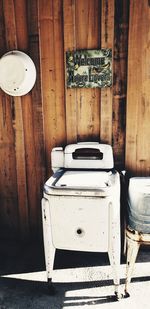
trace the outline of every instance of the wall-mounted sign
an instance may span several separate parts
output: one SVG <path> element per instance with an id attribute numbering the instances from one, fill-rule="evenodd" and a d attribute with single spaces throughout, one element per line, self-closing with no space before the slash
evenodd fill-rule
<path id="1" fill-rule="evenodd" d="M 68 51 L 66 54 L 66 61 L 67 83 L 67 87 L 72 88 L 83 87 L 88 88 L 101 87 L 99 88 L 106 87 L 110 87 L 112 84 L 112 50 L 110 49 L 102 49 L 100 50 L 88 50 Z"/>

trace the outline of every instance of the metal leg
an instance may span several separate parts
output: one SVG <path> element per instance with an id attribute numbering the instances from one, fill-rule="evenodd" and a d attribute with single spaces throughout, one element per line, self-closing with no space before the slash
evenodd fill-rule
<path id="1" fill-rule="evenodd" d="M 139 249 L 140 245 L 140 243 L 136 241 L 131 239 L 127 236 L 127 256 L 126 269 L 126 273 L 125 290 L 125 297 L 129 297 L 130 296 L 128 291 L 130 282 L 131 282 L 131 277 L 133 272 L 134 266 Z"/>
<path id="2" fill-rule="evenodd" d="M 43 198 L 42 201 L 42 213 L 43 231 L 44 245 L 45 257 L 46 267 L 47 277 L 49 289 L 51 294 L 54 294 L 54 288 L 52 284 L 52 274 L 54 262 L 55 254 L 56 249 L 55 248 L 52 241 L 51 221 L 50 218 L 50 209 L 49 202 L 47 199 Z"/>
<path id="3" fill-rule="evenodd" d="M 120 251 L 118 247 L 118 243 L 115 244 L 113 239 L 113 243 L 112 245 L 109 249 L 108 256 L 109 254 L 109 258 L 113 273 L 113 279 L 115 287 L 115 292 L 114 290 L 117 299 L 119 299 L 121 296 L 119 291 L 120 283 L 119 271 L 120 261 Z M 116 241 L 117 242 L 117 239 Z"/>
<path id="4" fill-rule="evenodd" d="M 111 224 L 112 230 L 110 227 L 109 240 L 109 247 L 108 254 L 109 258 L 113 273 L 113 279 L 115 287 L 115 290 L 116 300 L 118 300 L 123 297 L 122 296 L 119 290 L 120 284 L 120 257 L 121 253 L 120 244 L 120 233 L 118 228 L 118 234 L 117 232 L 117 228 L 114 226 L 119 224 L 117 223 L 113 223 Z"/>
<path id="5" fill-rule="evenodd" d="M 124 222 L 124 233 L 123 237 L 124 235 L 123 242 L 123 255 L 126 256 L 127 248 L 127 242 L 126 229 L 126 222 Z"/>
<path id="6" fill-rule="evenodd" d="M 113 273 L 113 278 L 115 289 L 115 296 L 116 300 L 120 300 L 118 299 L 122 298 L 122 294 L 120 292 L 120 265 L 121 251 L 121 247 L 120 228 L 120 204 L 118 204 L 118 201 L 114 201 L 112 205 L 112 203 L 109 204 L 109 236 L 108 242 L 109 240 L 108 247 L 108 254 Z M 114 206 L 115 204 L 115 208 Z"/>

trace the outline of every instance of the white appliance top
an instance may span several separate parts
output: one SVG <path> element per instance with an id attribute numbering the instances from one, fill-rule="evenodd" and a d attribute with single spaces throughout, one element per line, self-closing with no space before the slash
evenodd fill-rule
<path id="1" fill-rule="evenodd" d="M 60 169 L 50 177 L 46 182 L 44 186 L 44 194 L 53 195 L 53 196 L 57 195 L 61 196 L 63 195 L 82 196 L 99 196 L 104 197 L 113 195 L 120 194 L 120 179 L 119 174 L 116 170 L 110 171 L 106 171 L 84 170 L 70 170 Z"/>
<path id="2" fill-rule="evenodd" d="M 114 164 L 112 148 L 110 145 L 106 144 L 101 144 L 97 142 L 89 142 L 87 143 L 83 143 L 71 144 L 67 145 L 64 149 L 61 147 L 56 147 L 52 149 L 51 155 L 52 167 L 53 171 L 55 171 L 60 168 L 73 169 L 109 169 L 109 170 L 113 168 Z"/>
<path id="3" fill-rule="evenodd" d="M 107 173 L 108 172 L 92 171 L 88 171 L 90 170 L 84 171 L 79 171 L 75 170 L 77 171 L 66 171 L 58 180 L 55 185 L 55 187 L 68 188 L 82 188 L 89 189 L 87 188 L 94 189 L 104 188 L 110 185 L 110 181 L 109 180 L 111 172 Z"/>

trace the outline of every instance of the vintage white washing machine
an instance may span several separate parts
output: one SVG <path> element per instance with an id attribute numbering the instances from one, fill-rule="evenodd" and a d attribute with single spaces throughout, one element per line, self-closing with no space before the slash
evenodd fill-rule
<path id="1" fill-rule="evenodd" d="M 112 146 L 105 144 L 94 143 L 80 143 L 67 145 L 64 149 L 60 146 L 53 149 L 51 155 L 53 174 L 44 185 L 44 196 L 42 200 L 42 215 L 44 242 L 45 257 L 48 282 L 52 282 L 52 273 L 56 249 L 76 250 L 80 251 L 103 252 L 108 252 L 109 257 L 113 272 L 113 277 L 115 288 L 115 293 L 117 300 L 120 296 L 118 291 L 120 282 L 119 274 L 120 258 L 120 180 L 119 173 L 114 168 Z"/>

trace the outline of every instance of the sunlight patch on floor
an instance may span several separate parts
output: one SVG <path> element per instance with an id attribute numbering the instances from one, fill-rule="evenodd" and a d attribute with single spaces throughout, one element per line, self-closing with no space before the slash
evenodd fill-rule
<path id="1" fill-rule="evenodd" d="M 95 281 L 108 280 L 112 280 L 112 272 L 111 267 L 112 266 L 109 265 L 105 266 L 83 267 L 76 268 L 62 269 L 57 269 L 53 271 L 53 282 L 61 282 L 65 283 L 70 282 L 82 282 Z M 25 273 L 13 274 L 3 275 L 0 277 L 8 278 L 12 278 L 26 280 L 37 281 L 41 281 L 46 282 L 47 280 L 46 275 L 46 271 L 41 271 L 39 272 L 35 272 Z M 136 263 L 135 266 L 134 270 L 133 277 L 139 277 L 150 276 L 150 262 L 146 262 L 142 263 Z M 124 264 L 120 266 L 120 277 L 125 279 L 126 267 Z"/>

